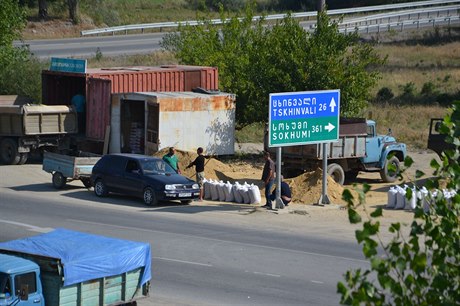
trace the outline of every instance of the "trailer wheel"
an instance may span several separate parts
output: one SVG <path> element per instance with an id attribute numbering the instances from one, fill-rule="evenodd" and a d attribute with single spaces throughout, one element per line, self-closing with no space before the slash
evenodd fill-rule
<path id="1" fill-rule="evenodd" d="M 97 179 L 94 186 L 94 191 L 96 195 L 96 196 L 100 197 L 104 197 L 108 195 L 108 191 L 106 186 L 102 179 Z"/>
<path id="2" fill-rule="evenodd" d="M 65 186 L 67 181 L 66 176 L 65 178 L 61 172 L 54 172 L 52 178 L 52 182 L 53 186 L 57 189 L 61 189 Z"/>
<path id="3" fill-rule="evenodd" d="M 82 177 L 84 178 L 80 178 L 81 181 L 86 188 L 90 188 L 92 187 L 90 178 L 86 177 Z"/>
<path id="4" fill-rule="evenodd" d="M 144 190 L 143 197 L 144 203 L 149 206 L 153 206 L 157 205 L 158 201 L 155 195 L 155 194 L 154 190 L 150 187 L 146 187 Z"/>
<path id="5" fill-rule="evenodd" d="M 381 169 L 380 174 L 383 181 L 389 183 L 395 182 L 400 172 L 400 166 L 399 159 L 395 156 L 394 156 L 389 159 L 386 159 L 385 162 L 383 169 Z M 393 165 L 395 169 L 388 169 L 389 165 Z"/>
<path id="6" fill-rule="evenodd" d="M 6 164 L 15 165 L 19 163 L 21 157 L 19 152 L 18 151 L 18 147 L 17 143 L 14 139 L 10 138 L 6 138 L 1 141 L 0 146 L 0 157 L 3 163 Z"/>
<path id="7" fill-rule="evenodd" d="M 28 159 L 28 153 L 20 153 L 20 159 L 18 163 L 20 165 L 22 165 L 26 163 Z"/>
<path id="8" fill-rule="evenodd" d="M 343 168 L 338 164 L 334 163 L 329 165 L 328 164 L 327 172 L 334 180 L 336 182 L 341 185 L 343 185 L 344 184 L 345 176 Z"/>

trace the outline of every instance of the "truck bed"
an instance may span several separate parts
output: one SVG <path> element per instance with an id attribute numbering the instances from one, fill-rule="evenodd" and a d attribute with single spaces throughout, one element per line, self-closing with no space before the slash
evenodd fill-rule
<path id="1" fill-rule="evenodd" d="M 0 136 L 22 136 L 41 135 L 64 134 L 78 133 L 78 123 L 77 114 L 72 106 L 58 105 L 53 106 L 29 104 L 25 105 L 10 105 L 0 104 Z"/>
<path id="2" fill-rule="evenodd" d="M 62 229 L 58 229 L 52 232 L 23 239 L 0 243 L 0 253 L 21 257 L 35 262 L 40 268 L 44 297 L 47 306 L 107 305 L 116 305 L 128 303 L 149 295 L 151 264 L 150 244 L 117 239 L 82 233 Z"/>

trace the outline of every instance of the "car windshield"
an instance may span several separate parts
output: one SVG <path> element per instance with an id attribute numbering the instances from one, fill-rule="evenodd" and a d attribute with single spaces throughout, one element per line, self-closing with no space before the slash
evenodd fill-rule
<path id="1" fill-rule="evenodd" d="M 161 159 L 144 159 L 139 162 L 141 163 L 140 164 L 142 169 L 145 174 L 176 174 L 175 170 L 169 165 Z"/>

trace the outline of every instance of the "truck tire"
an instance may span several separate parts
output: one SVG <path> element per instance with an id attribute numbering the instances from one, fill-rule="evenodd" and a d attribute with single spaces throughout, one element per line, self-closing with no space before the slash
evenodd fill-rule
<path id="1" fill-rule="evenodd" d="M 99 197 L 104 197 L 108 195 L 108 191 L 106 186 L 102 179 L 97 179 L 94 185 L 94 193 Z"/>
<path id="2" fill-rule="evenodd" d="M 150 187 L 146 187 L 144 190 L 143 197 L 144 203 L 148 206 L 153 206 L 157 205 L 158 201 L 155 195 L 155 194 L 154 190 Z"/>
<path id="3" fill-rule="evenodd" d="M 28 159 L 28 153 L 20 153 L 20 159 L 18 163 L 18 165 L 22 165 L 26 163 Z"/>
<path id="4" fill-rule="evenodd" d="M 399 159 L 395 156 L 394 156 L 389 159 L 386 159 L 385 162 L 383 169 L 381 169 L 380 174 L 381 177 L 384 182 L 391 183 L 395 181 L 396 181 L 400 172 L 400 164 Z M 395 166 L 396 170 L 389 170 L 388 167 L 391 164 Z"/>
<path id="5" fill-rule="evenodd" d="M 57 189 L 61 189 L 65 186 L 67 181 L 66 176 L 65 178 L 61 172 L 54 172 L 52 178 L 52 182 L 53 186 Z"/>
<path id="6" fill-rule="evenodd" d="M 345 176 L 343 168 L 338 164 L 334 163 L 327 166 L 327 173 L 333 178 L 335 182 L 341 185 L 343 185 L 345 180 Z"/>
<path id="7" fill-rule="evenodd" d="M 5 164 L 13 165 L 17 165 L 19 162 L 21 157 L 19 152 L 18 151 L 18 147 L 17 143 L 14 139 L 10 138 L 5 138 L 1 141 L 0 146 L 0 155 L 1 161 Z"/>

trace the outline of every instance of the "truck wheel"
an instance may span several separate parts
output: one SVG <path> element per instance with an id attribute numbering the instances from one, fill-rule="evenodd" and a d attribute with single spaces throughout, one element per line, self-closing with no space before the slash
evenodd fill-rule
<path id="1" fill-rule="evenodd" d="M 19 163 L 20 159 L 20 154 L 18 151 L 18 147 L 17 143 L 14 139 L 10 138 L 6 138 L 1 141 L 0 146 L 0 157 L 3 163 L 6 164 L 15 165 Z"/>
<path id="2" fill-rule="evenodd" d="M 104 197 L 108 195 L 108 191 L 106 186 L 102 179 L 97 179 L 94 186 L 94 191 L 96 195 L 96 196 L 100 197 Z"/>
<path id="3" fill-rule="evenodd" d="M 90 178 L 85 177 L 80 179 L 83 184 L 86 188 L 91 188 L 91 182 Z"/>
<path id="4" fill-rule="evenodd" d="M 26 163 L 28 159 L 28 153 L 20 153 L 20 159 L 18 163 L 20 165 L 22 165 Z"/>
<path id="5" fill-rule="evenodd" d="M 383 169 L 381 169 L 380 174 L 383 181 L 389 183 L 396 181 L 400 171 L 400 166 L 399 159 L 395 156 L 394 156 L 389 159 L 386 159 L 385 162 Z M 396 168 L 394 169 L 388 169 L 388 165 L 392 165 Z"/>
<path id="6" fill-rule="evenodd" d="M 145 204 L 149 206 L 153 206 L 157 205 L 158 202 L 153 189 L 149 187 L 148 187 L 144 189 L 143 198 Z"/>
<path id="7" fill-rule="evenodd" d="M 65 178 L 61 172 L 54 172 L 52 178 L 52 182 L 53 186 L 57 189 L 62 189 L 66 184 L 67 179 Z"/>
<path id="8" fill-rule="evenodd" d="M 338 164 L 334 163 L 329 165 L 328 164 L 327 172 L 334 180 L 336 182 L 341 185 L 343 185 L 344 184 L 345 176 L 343 168 Z"/>

